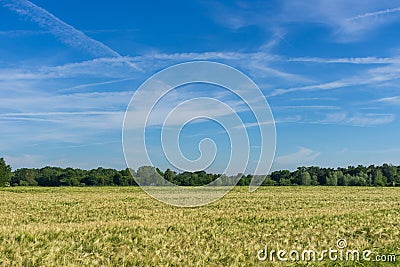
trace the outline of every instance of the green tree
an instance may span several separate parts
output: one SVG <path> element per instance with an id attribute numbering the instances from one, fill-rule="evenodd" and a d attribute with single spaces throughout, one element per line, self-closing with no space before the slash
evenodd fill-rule
<path id="1" fill-rule="evenodd" d="M 126 185 L 133 186 L 137 186 L 137 184 L 134 178 L 135 176 L 136 178 L 136 172 L 132 169 L 126 168 L 125 170 L 121 170 L 120 172 L 122 176 L 124 181 L 126 181 Z"/>
<path id="2" fill-rule="evenodd" d="M 34 186 L 38 185 L 37 181 L 35 180 L 37 179 L 39 175 L 39 171 L 37 169 L 33 169 L 23 168 L 14 171 L 12 176 L 11 185 L 19 185 Z"/>
<path id="3" fill-rule="evenodd" d="M 310 173 L 307 171 L 305 167 L 300 167 L 294 172 L 293 176 L 293 180 L 294 184 L 301 185 L 307 185 L 307 186 L 311 185 L 312 180 L 311 177 Z"/>
<path id="4" fill-rule="evenodd" d="M 60 185 L 65 186 L 76 186 L 80 185 L 80 183 L 81 177 L 78 176 L 77 172 L 78 171 L 71 168 L 67 168 L 62 170 L 60 176 L 59 174 L 58 178 Z"/>
<path id="5" fill-rule="evenodd" d="M 120 186 L 124 186 L 128 185 L 127 181 L 124 178 L 120 172 L 116 172 L 118 173 L 115 173 L 113 177 L 113 181 L 114 185 Z"/>
<path id="6" fill-rule="evenodd" d="M 159 185 L 157 186 L 163 185 L 164 180 L 154 167 L 150 166 L 142 166 L 138 168 L 137 173 L 137 178 L 140 183 L 138 184 L 147 186 L 152 185 Z"/>
<path id="7" fill-rule="evenodd" d="M 338 177 L 338 185 L 341 186 L 347 186 L 349 183 L 350 178 L 351 178 L 350 174 L 343 174 L 343 171 L 340 176 L 339 174 Z"/>
<path id="8" fill-rule="evenodd" d="M 360 174 L 355 176 L 351 176 L 348 183 L 351 186 L 365 186 L 366 184 L 366 178 L 368 178 L 368 175 L 362 172 Z"/>
<path id="9" fill-rule="evenodd" d="M 280 178 L 279 185 L 284 186 L 290 186 L 291 184 L 291 183 L 290 179 L 286 178 L 282 178 L 281 180 Z"/>
<path id="10" fill-rule="evenodd" d="M 274 186 L 276 183 L 274 180 L 273 181 L 269 175 L 268 174 L 262 184 L 264 186 Z M 249 184 L 245 184 L 243 185 L 247 185 Z"/>
<path id="11" fill-rule="evenodd" d="M 376 169 L 372 174 L 372 182 L 374 186 L 385 186 L 386 184 L 386 177 L 385 177 L 380 169 Z"/>
<path id="12" fill-rule="evenodd" d="M 306 171 L 301 174 L 301 179 L 302 185 L 307 185 L 307 186 L 311 185 L 312 181 L 311 176 L 308 171 Z"/>
<path id="13" fill-rule="evenodd" d="M 387 179 L 388 184 L 391 185 L 398 183 L 399 183 L 399 179 L 396 166 L 385 164 L 383 164 L 382 168 L 382 172 L 383 174 Z"/>
<path id="14" fill-rule="evenodd" d="M 277 183 L 281 185 L 285 184 L 286 185 L 287 185 L 287 181 L 286 180 L 290 180 L 290 176 L 291 174 L 289 170 L 278 170 L 280 171 L 275 171 L 270 174 L 271 179 Z M 285 179 L 285 181 L 283 183 L 282 180 Z"/>
<path id="15" fill-rule="evenodd" d="M 329 175 L 326 179 L 326 185 L 329 186 L 336 186 L 337 184 L 337 180 L 335 174 L 329 174 Z"/>
<path id="16" fill-rule="evenodd" d="M 11 181 L 11 174 L 12 176 L 11 167 L 8 165 L 7 165 L 4 159 L 5 158 L 0 158 L 0 185 L 1 187 L 5 186 L 9 186 Z"/>

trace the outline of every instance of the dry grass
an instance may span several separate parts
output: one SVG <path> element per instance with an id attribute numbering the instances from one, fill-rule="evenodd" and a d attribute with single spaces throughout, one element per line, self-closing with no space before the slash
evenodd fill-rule
<path id="1" fill-rule="evenodd" d="M 319 251 L 328 247 L 335 248 L 338 238 L 347 239 L 349 249 L 370 249 L 375 253 L 400 254 L 400 188 L 291 187 L 264 187 L 251 194 L 246 187 L 238 187 L 221 200 L 201 208 L 177 208 L 158 202 L 142 192 L 140 188 L 115 187 L 97 188 L 49 188 L 21 187 L 0 189 L 1 212 L 0 217 L 0 265 L 7 266 L 255 266 L 267 266 L 272 263 L 268 261 L 261 262 L 257 258 L 257 251 L 265 246 L 276 249 L 315 249 Z M 350 265 L 345 263 L 323 261 L 320 265 Z M 377 266 L 377 263 L 360 262 L 359 265 Z M 311 261 L 310 267 L 319 264 Z M 275 260 L 274 265 L 281 264 Z M 299 262 L 291 264 L 298 266 Z"/>

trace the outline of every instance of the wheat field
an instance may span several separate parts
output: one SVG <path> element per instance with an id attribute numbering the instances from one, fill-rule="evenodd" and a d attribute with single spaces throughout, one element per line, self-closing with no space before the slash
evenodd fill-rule
<path id="1" fill-rule="evenodd" d="M 338 239 L 346 239 L 348 249 L 371 250 L 373 254 L 399 255 L 400 247 L 400 188 L 336 187 L 263 187 L 252 193 L 245 187 L 237 187 L 222 199 L 206 206 L 195 208 L 178 208 L 158 202 L 136 187 L 61 187 L 55 188 L 33 187 L 0 188 L 0 266 L 272 266 L 300 265 L 311 266 L 392 266 L 400 263 L 400 255 L 392 262 L 352 261 L 332 261 L 328 259 L 318 262 L 296 261 L 262 260 L 258 259 L 258 252 L 264 248 L 294 250 L 336 248 Z"/>

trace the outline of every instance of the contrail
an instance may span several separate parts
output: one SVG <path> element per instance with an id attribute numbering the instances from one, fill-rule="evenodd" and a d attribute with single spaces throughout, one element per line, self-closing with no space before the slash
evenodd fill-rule
<path id="1" fill-rule="evenodd" d="M 48 116 L 63 115 L 61 116 L 70 115 L 106 115 L 123 114 L 123 112 L 117 111 L 84 111 L 82 112 L 30 112 L 12 113 L 8 113 L 0 114 L 0 118 L 15 117 L 27 117 L 44 116 Z"/>
<path id="2" fill-rule="evenodd" d="M 87 36 L 83 32 L 76 29 L 72 26 L 64 22 L 44 9 L 26 0 L 0 0 L 0 2 L 6 7 L 20 15 L 27 17 L 36 23 L 45 30 L 49 31 L 59 40 L 65 44 L 73 47 L 82 49 L 97 57 L 121 57 L 120 54 L 104 44 Z"/>
<path id="3" fill-rule="evenodd" d="M 389 13 L 398 12 L 400 11 L 400 7 L 395 7 L 397 8 L 388 9 L 375 12 L 373 12 L 367 13 L 350 18 L 346 19 L 349 21 L 351 21 L 361 19 L 372 16 L 377 16 Z"/>

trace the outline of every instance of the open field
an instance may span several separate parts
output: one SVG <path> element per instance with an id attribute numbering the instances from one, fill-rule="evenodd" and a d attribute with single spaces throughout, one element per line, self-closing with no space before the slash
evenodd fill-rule
<path id="1" fill-rule="evenodd" d="M 141 266 L 270 266 L 270 260 L 260 261 L 256 253 L 267 245 L 269 249 L 310 250 L 336 249 L 337 239 L 345 239 L 348 245 L 345 249 L 371 250 L 373 255 L 397 254 L 397 265 L 400 264 L 400 188 L 342 187 L 263 187 L 250 194 L 247 187 L 237 187 L 221 200 L 200 208 L 177 208 L 159 202 L 146 195 L 140 188 L 124 187 L 67 187 L 53 188 L 31 187 L 0 188 L 0 265 L 5 266 Z M 342 261 L 331 262 L 327 258 L 322 262 L 309 262 L 304 265 L 337 266 L 362 265 L 373 266 L 392 266 L 396 264 L 361 261 L 357 263 Z M 282 265 L 275 256 L 274 265 Z M 289 261 L 293 266 L 300 264 Z"/>

